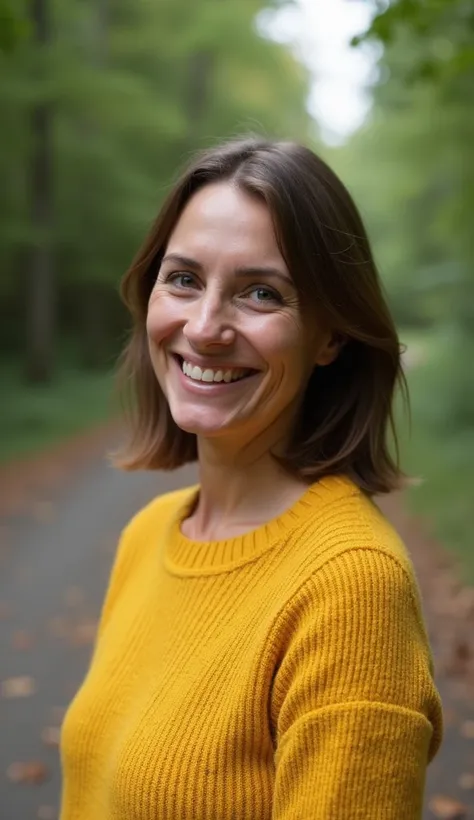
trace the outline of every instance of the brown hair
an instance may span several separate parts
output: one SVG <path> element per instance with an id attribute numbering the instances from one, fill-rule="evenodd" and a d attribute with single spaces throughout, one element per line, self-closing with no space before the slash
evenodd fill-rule
<path id="1" fill-rule="evenodd" d="M 133 318 L 133 331 L 121 362 L 121 383 L 124 388 L 132 439 L 115 463 L 125 469 L 172 469 L 197 459 L 196 437 L 176 426 L 151 365 L 146 329 L 147 304 L 170 236 L 186 203 L 199 188 L 214 182 L 230 180 L 241 189 L 264 200 L 271 213 L 280 250 L 293 277 L 302 304 L 316 317 L 323 317 L 329 328 L 346 340 L 334 363 L 315 369 L 309 381 L 291 442 L 281 463 L 292 472 L 315 481 L 328 474 L 347 474 L 363 489 L 371 494 L 388 492 L 401 485 L 402 475 L 398 466 L 398 450 L 392 410 L 395 387 L 399 382 L 406 400 L 407 390 L 401 363 L 401 349 L 359 213 L 344 185 L 322 160 L 307 148 L 291 142 L 274 142 L 253 137 L 230 141 L 200 154 L 179 179 L 166 200 L 146 240 L 121 283 L 121 295 Z M 390 453 L 390 444 L 394 444 L 395 456 Z"/>

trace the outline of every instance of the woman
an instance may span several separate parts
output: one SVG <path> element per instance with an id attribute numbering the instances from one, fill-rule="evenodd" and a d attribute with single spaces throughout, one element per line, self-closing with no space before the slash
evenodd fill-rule
<path id="1" fill-rule="evenodd" d="M 312 151 L 295 144 L 244 138 L 199 155 L 174 188 L 123 283 L 123 296 L 135 323 L 122 368 L 131 394 L 131 442 L 119 464 L 128 469 L 170 469 L 198 460 L 200 485 L 159 497 L 137 514 L 123 532 L 103 609 L 93 660 L 87 678 L 66 715 L 62 739 L 64 778 L 61 820 L 293 820 L 350 820 L 413 820 L 421 817 L 426 767 L 440 745 L 442 719 L 416 581 L 404 546 L 371 499 L 400 485 L 401 476 L 387 444 L 394 387 L 402 378 L 399 342 L 382 293 L 361 219 L 343 184 Z"/>

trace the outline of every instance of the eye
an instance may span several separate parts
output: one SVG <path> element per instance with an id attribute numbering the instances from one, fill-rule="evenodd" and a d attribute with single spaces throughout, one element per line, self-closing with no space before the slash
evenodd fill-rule
<path id="1" fill-rule="evenodd" d="M 188 289 L 194 287 L 196 284 L 194 275 L 190 273 L 186 272 L 174 272 L 165 277 L 165 282 L 172 284 L 181 289 Z"/>
<path id="2" fill-rule="evenodd" d="M 279 293 L 270 288 L 260 286 L 248 291 L 248 298 L 259 304 L 270 304 L 281 303 L 283 300 Z"/>

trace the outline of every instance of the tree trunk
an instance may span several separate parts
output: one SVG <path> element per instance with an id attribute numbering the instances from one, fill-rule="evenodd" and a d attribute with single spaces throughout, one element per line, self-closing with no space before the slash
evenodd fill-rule
<path id="1" fill-rule="evenodd" d="M 54 307 L 55 297 L 53 256 L 52 252 L 53 184 L 52 106 L 50 102 L 42 101 L 35 105 L 31 114 L 32 151 L 30 173 L 31 221 L 34 238 L 30 248 L 27 276 L 28 283 L 25 295 L 27 302 L 27 342 L 26 363 L 28 380 L 45 383 L 52 377 L 53 367 L 54 323 Z M 49 17 L 48 0 L 31 0 L 31 18 L 39 53 L 51 40 L 51 22 Z"/>
<path id="2" fill-rule="evenodd" d="M 211 84 L 215 62 L 213 53 L 206 48 L 192 53 L 188 58 L 187 73 L 187 86 L 185 90 L 185 108 L 188 126 L 184 141 L 184 153 L 188 154 L 196 149 L 200 135 L 201 124 L 204 119 L 211 92 Z"/>
<path id="3" fill-rule="evenodd" d="M 108 363 L 108 336 L 107 332 L 108 326 L 107 317 L 110 299 L 110 295 L 107 291 L 107 299 L 104 299 L 104 293 L 99 284 L 92 281 L 84 284 L 80 291 L 82 336 L 81 361 L 86 368 L 94 370 L 103 369 Z"/>
<path id="4" fill-rule="evenodd" d="M 97 369 L 103 368 L 106 359 L 107 313 L 104 309 L 101 284 L 90 278 L 77 290 L 81 301 L 80 312 L 82 328 L 81 347 L 81 362 L 86 368 Z M 93 9 L 86 32 L 86 42 L 91 62 L 99 72 L 107 64 L 109 13 L 109 0 L 94 0 Z M 98 134 L 98 124 L 91 119 L 83 119 L 80 126 L 86 140 L 91 143 Z"/>

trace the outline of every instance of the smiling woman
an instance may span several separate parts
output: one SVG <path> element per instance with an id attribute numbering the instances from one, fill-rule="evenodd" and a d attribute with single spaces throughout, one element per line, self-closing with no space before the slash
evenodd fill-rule
<path id="1" fill-rule="evenodd" d="M 158 498 L 135 516 L 122 535 L 103 610 L 92 666 L 65 719 L 62 737 L 64 784 L 61 820 L 159 819 L 312 820 L 421 818 L 426 767 L 439 747 L 442 729 L 441 709 L 414 571 L 403 544 L 371 499 L 402 484 L 402 475 L 388 445 L 394 389 L 403 380 L 397 334 L 387 308 L 361 219 L 346 189 L 328 167 L 306 147 L 245 138 L 213 149 L 198 157 L 174 188 L 121 287 L 135 326 L 121 366 L 131 404 L 131 440 L 116 463 L 127 469 L 171 469 L 198 459 L 200 485 Z"/>
<path id="2" fill-rule="evenodd" d="M 302 392 L 315 366 L 327 363 L 336 356 L 337 348 L 329 332 L 303 319 L 295 286 L 277 243 L 271 215 L 264 202 L 241 189 L 230 180 L 207 185 L 196 193 L 187 204 L 170 236 L 148 303 L 147 330 L 151 363 L 174 422 L 180 430 L 198 437 L 201 448 L 209 445 L 209 437 L 220 436 L 220 451 L 238 450 L 270 430 L 276 446 L 288 435 L 289 422 L 296 415 Z"/>
<path id="3" fill-rule="evenodd" d="M 164 348 L 147 335 L 148 302 L 152 299 L 148 325 L 152 327 L 162 296 L 175 319 L 181 289 L 187 305 L 179 309 L 183 321 L 186 310 L 192 314 L 186 325 L 192 335 L 198 323 L 201 340 L 194 347 L 216 359 L 231 352 L 231 365 L 243 354 L 259 358 L 258 370 L 270 370 L 248 335 L 256 330 L 264 340 L 271 331 L 271 349 L 280 336 L 295 356 L 288 375 L 299 384 L 299 391 L 288 404 L 286 433 L 275 454 L 290 471 L 314 480 L 328 473 L 348 474 L 367 492 L 386 492 L 401 485 L 401 475 L 387 445 L 388 427 L 394 434 L 391 411 L 392 397 L 397 382 L 404 389 L 398 338 L 382 292 L 364 227 L 347 190 L 324 162 L 303 146 L 249 139 L 227 144 L 200 156 L 177 183 L 123 283 L 122 294 L 136 324 L 123 364 L 123 384 L 129 389 L 132 441 L 116 462 L 127 469 L 172 469 L 197 458 L 197 435 L 176 423 L 159 378 L 155 378 L 156 363 Z M 223 345 L 212 341 L 216 320 L 224 324 Z M 319 339 L 329 346 L 324 361 L 318 361 Z M 234 338 L 236 316 L 240 323 L 236 346 L 228 340 Z M 223 296 L 217 316 L 216 295 L 221 288 Z M 229 298 L 229 282 L 235 290 Z M 152 358 L 146 353 L 151 342 Z"/>

